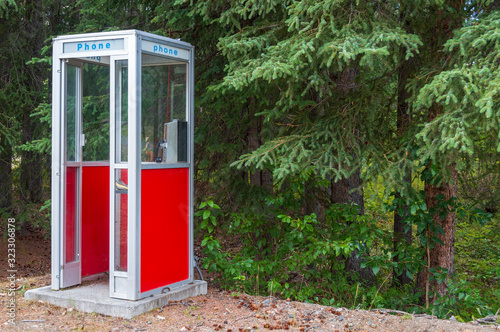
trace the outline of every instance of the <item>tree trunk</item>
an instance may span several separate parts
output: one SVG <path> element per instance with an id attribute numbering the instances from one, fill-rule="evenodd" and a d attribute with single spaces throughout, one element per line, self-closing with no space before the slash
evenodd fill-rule
<path id="1" fill-rule="evenodd" d="M 419 274 L 417 284 L 419 289 L 427 291 L 426 302 L 435 300 L 437 295 L 446 295 L 448 286 L 448 281 L 451 275 L 454 271 L 454 247 L 455 225 L 455 212 L 450 212 L 443 219 L 437 214 L 433 215 L 433 220 L 435 224 L 443 229 L 445 235 L 427 233 L 428 239 L 433 235 L 440 239 L 444 244 L 435 243 L 433 248 L 426 247 L 425 261 L 429 264 Z M 463 9 L 465 8 L 460 2 L 454 1 L 444 1 L 449 7 L 455 9 L 446 11 L 441 10 L 437 12 L 436 21 L 429 35 L 427 35 L 425 44 L 428 45 L 429 52 L 426 57 L 435 63 L 439 72 L 446 67 L 447 60 L 443 58 L 444 54 L 442 51 L 444 43 L 451 38 L 454 30 L 459 27 L 465 22 L 466 14 Z M 451 181 L 437 186 L 428 181 L 425 184 L 425 202 L 429 210 L 436 206 L 436 197 L 442 193 L 446 200 L 457 196 L 457 173 L 455 164 L 446 166 L 451 175 Z M 443 268 L 448 270 L 447 276 L 444 281 L 438 284 L 436 280 L 429 281 L 430 272 L 428 268 Z M 443 111 L 439 105 L 435 104 L 429 108 L 428 119 L 429 123 L 439 116 Z"/>
<path id="2" fill-rule="evenodd" d="M 425 259 L 430 263 L 428 267 L 437 269 L 442 268 L 449 270 L 445 281 L 439 284 L 436 280 L 428 281 L 429 276 L 429 272 L 427 267 L 419 274 L 418 285 L 420 289 L 425 290 L 428 282 L 429 296 L 430 301 L 434 301 L 437 295 L 446 295 L 450 276 L 454 273 L 454 253 L 455 231 L 455 212 L 451 212 L 442 218 L 436 213 L 433 217 L 434 223 L 443 229 L 445 235 L 439 234 L 433 234 L 445 244 L 434 243 L 434 247 L 428 250 L 429 254 Z M 439 186 L 433 185 L 427 182 L 425 185 L 425 198 L 428 209 L 436 207 L 436 197 L 441 194 L 445 196 L 445 201 L 457 195 L 457 173 L 455 165 L 450 165 L 449 169 L 452 175 L 452 183 L 444 183 Z"/>
<path id="3" fill-rule="evenodd" d="M 254 151 L 258 149 L 262 144 L 261 135 L 262 124 L 263 120 L 262 116 L 256 117 L 255 115 L 256 107 L 256 103 L 254 98 L 250 98 L 249 106 L 249 118 L 250 124 L 247 130 L 246 139 L 249 151 Z M 267 170 L 261 170 L 257 169 L 250 173 L 248 180 L 250 185 L 253 185 L 265 188 L 268 192 L 272 192 L 273 186 L 273 178 L 271 173 Z"/>
<path id="4" fill-rule="evenodd" d="M 331 201 L 332 203 L 355 204 L 359 207 L 359 213 L 360 215 L 364 214 L 364 203 L 362 187 L 361 185 L 360 170 L 356 170 L 349 178 L 345 178 L 336 183 L 332 183 L 332 190 Z M 361 262 L 364 260 L 365 256 L 361 255 L 357 257 L 358 252 L 354 251 L 346 260 L 345 265 L 346 270 L 352 273 L 358 273 L 363 281 L 368 284 L 372 284 L 374 280 L 374 275 L 372 269 L 368 268 L 361 269 Z"/>
<path id="5" fill-rule="evenodd" d="M 428 229 L 427 236 L 429 245 L 431 236 L 435 236 L 445 244 L 434 243 L 432 248 L 427 247 L 425 258 L 427 265 L 421 272 L 418 277 L 418 287 L 422 290 L 426 290 L 426 303 L 434 302 L 437 295 L 446 295 L 450 276 L 454 273 L 454 253 L 455 231 L 455 212 L 450 212 L 442 219 L 437 212 L 432 216 L 434 224 L 443 229 L 444 234 L 434 234 Z M 451 175 L 451 181 L 447 183 L 443 182 L 440 186 L 434 185 L 429 179 L 425 183 L 425 202 L 429 211 L 436 207 L 436 196 L 443 195 L 445 201 L 457 196 L 457 171 L 454 163 L 447 167 Z M 448 270 L 447 276 L 444 282 L 438 283 L 435 277 L 431 282 L 429 279 L 430 275 L 429 268 L 439 269 L 442 268 Z M 429 116 L 429 122 L 433 121 L 440 112 L 439 107 L 435 106 L 430 109 Z"/>

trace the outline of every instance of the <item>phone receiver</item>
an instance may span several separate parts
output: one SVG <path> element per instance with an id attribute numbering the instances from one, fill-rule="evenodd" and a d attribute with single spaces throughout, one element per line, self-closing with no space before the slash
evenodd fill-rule
<path id="1" fill-rule="evenodd" d="M 161 145 L 161 144 L 166 143 L 166 140 L 159 140 L 157 144 L 155 150 L 155 159 L 156 163 L 160 163 L 162 162 L 162 158 L 159 154 L 160 149 Z"/>

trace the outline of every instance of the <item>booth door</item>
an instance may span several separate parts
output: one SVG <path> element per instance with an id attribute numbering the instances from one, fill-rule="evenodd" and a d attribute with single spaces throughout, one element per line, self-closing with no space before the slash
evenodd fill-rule
<path id="1" fill-rule="evenodd" d="M 63 90 L 62 99 L 64 119 L 62 131 L 63 135 L 63 150 L 64 160 L 62 169 L 63 173 L 62 191 L 63 195 L 63 203 L 62 224 L 60 237 L 61 277 L 60 283 L 62 288 L 69 287 L 81 283 L 81 192 L 82 162 L 81 155 L 83 140 L 81 136 L 82 74 L 82 68 L 80 63 L 64 62 L 62 71 L 63 81 Z"/>
<path id="2" fill-rule="evenodd" d="M 116 298 L 131 299 L 133 290 L 130 284 L 134 282 L 133 276 L 135 271 L 130 269 L 129 263 L 129 234 L 128 230 L 129 222 L 129 208 L 134 202 L 129 200 L 129 194 L 128 187 L 129 183 L 128 136 L 128 97 L 129 67 L 127 58 L 112 57 L 110 70 L 111 116 L 112 130 L 110 148 L 110 227 L 110 263 L 109 267 L 110 285 L 110 296 Z"/>

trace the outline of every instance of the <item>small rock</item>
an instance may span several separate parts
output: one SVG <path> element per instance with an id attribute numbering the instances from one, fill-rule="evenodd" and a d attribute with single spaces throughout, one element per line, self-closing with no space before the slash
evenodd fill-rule
<path id="1" fill-rule="evenodd" d="M 265 300 L 260 303 L 265 304 L 269 304 L 270 302 L 270 300 L 268 299 Z"/>
<path id="2" fill-rule="evenodd" d="M 339 321 L 343 321 L 344 319 L 345 318 L 341 315 L 337 317 L 338 322 Z"/>
<path id="3" fill-rule="evenodd" d="M 452 315 L 449 319 L 451 321 L 457 321 L 457 318 L 456 320 L 455 316 Z"/>
<path id="4" fill-rule="evenodd" d="M 148 324 L 152 324 L 152 322 L 150 321 L 145 322 Z"/>
<path id="5" fill-rule="evenodd" d="M 161 320 L 165 320 L 165 317 L 161 316 L 158 315 L 157 318 Z"/>

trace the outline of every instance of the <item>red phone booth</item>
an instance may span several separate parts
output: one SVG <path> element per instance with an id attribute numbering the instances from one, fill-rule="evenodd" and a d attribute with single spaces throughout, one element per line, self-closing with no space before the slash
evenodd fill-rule
<path id="1" fill-rule="evenodd" d="M 109 274 L 109 297 L 136 301 L 193 282 L 193 166 L 194 48 L 188 43 L 135 30 L 59 36 L 53 40 L 52 195 L 52 291 L 80 284 L 86 276 Z"/>

